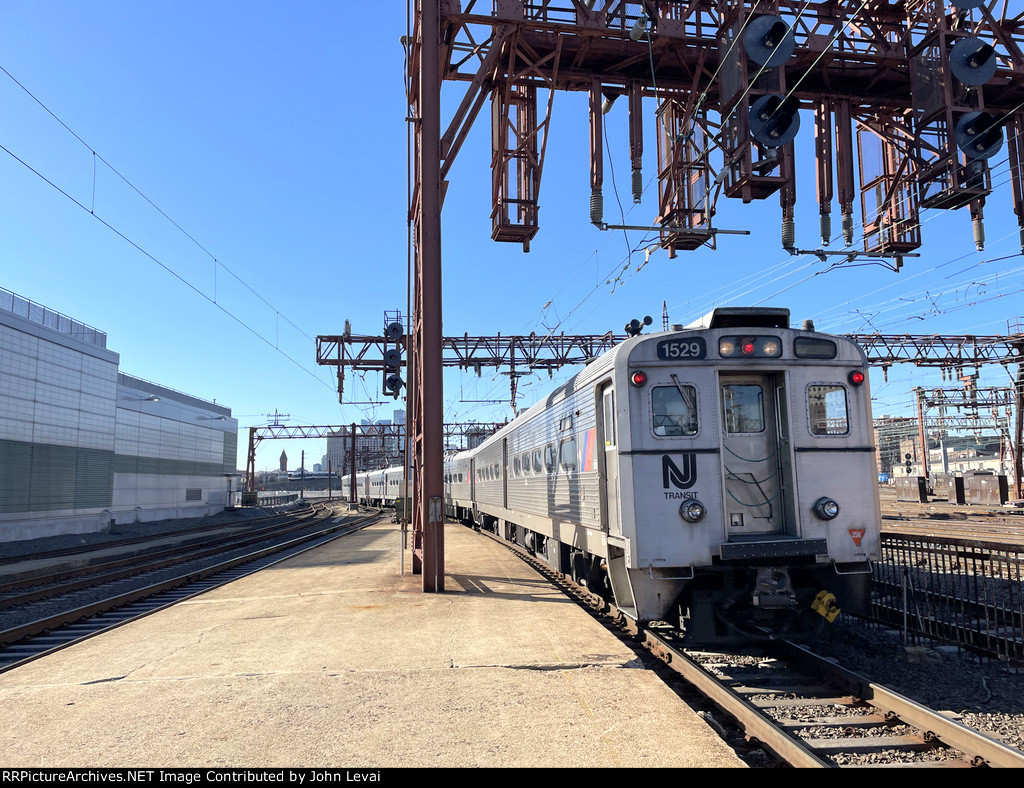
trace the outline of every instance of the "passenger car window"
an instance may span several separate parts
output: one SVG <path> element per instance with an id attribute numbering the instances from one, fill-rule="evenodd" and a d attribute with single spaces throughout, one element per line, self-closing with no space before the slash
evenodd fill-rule
<path id="1" fill-rule="evenodd" d="M 562 468 L 570 471 L 575 470 L 577 463 L 577 459 L 576 442 L 574 437 L 561 441 L 559 448 L 559 461 Z"/>
<path id="2" fill-rule="evenodd" d="M 810 432 L 815 435 L 840 435 L 849 433 L 849 423 L 845 388 L 840 385 L 813 385 L 808 387 L 808 400 L 810 420 Z"/>
<path id="3" fill-rule="evenodd" d="M 549 473 L 554 472 L 556 466 L 555 453 L 555 448 L 553 444 L 548 444 L 545 448 L 544 458 L 546 471 Z"/>
<path id="4" fill-rule="evenodd" d="M 697 434 L 696 392 L 694 386 L 659 386 L 652 389 L 652 405 L 654 434 L 658 436 L 680 436 Z"/>
<path id="5" fill-rule="evenodd" d="M 535 474 L 539 474 L 543 472 L 542 451 L 538 449 L 533 451 L 532 457 L 533 471 Z"/>
<path id="6" fill-rule="evenodd" d="M 520 459 L 518 455 L 513 458 L 513 476 L 519 476 L 521 471 Z"/>
<path id="7" fill-rule="evenodd" d="M 730 433 L 746 433 L 761 432 L 765 429 L 763 402 L 763 393 L 760 385 L 750 384 L 722 385 L 723 414 L 725 430 Z"/>

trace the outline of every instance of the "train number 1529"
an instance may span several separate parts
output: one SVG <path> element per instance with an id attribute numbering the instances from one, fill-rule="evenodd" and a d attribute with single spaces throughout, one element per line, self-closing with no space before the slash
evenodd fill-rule
<path id="1" fill-rule="evenodd" d="M 679 360 L 702 359 L 706 358 L 706 344 L 704 339 L 700 337 L 690 337 L 692 338 L 667 340 L 657 343 L 657 355 L 660 360 Z"/>

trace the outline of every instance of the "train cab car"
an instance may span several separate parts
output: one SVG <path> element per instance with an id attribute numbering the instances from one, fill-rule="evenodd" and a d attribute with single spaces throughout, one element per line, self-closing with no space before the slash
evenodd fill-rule
<path id="1" fill-rule="evenodd" d="M 448 466 L 468 468 L 471 483 L 459 492 L 470 499 L 468 516 L 479 526 L 491 529 L 611 600 L 634 619 L 680 621 L 701 639 L 727 635 L 731 624 L 744 619 L 769 623 L 811 609 L 830 619 L 841 608 L 853 612 L 866 606 L 871 562 L 878 559 L 878 499 L 866 359 L 860 347 L 846 338 L 790 328 L 788 309 L 725 308 L 683 329 L 630 338 L 591 363 L 587 368 L 472 451 L 451 457 Z M 448 472 L 446 491 L 454 507 L 454 477 Z"/>
<path id="2" fill-rule="evenodd" d="M 879 510 L 866 358 L 859 346 L 844 338 L 788 328 L 788 309 L 719 309 L 682 332 L 650 336 L 634 343 L 608 390 L 623 393 L 627 405 L 616 413 L 620 446 L 606 461 L 605 485 L 619 473 L 614 493 L 622 496 L 618 522 L 609 522 L 609 564 L 616 600 L 641 618 L 672 616 L 666 602 L 679 607 L 692 626 L 717 626 L 736 618 L 771 619 L 779 611 L 824 607 L 826 618 L 837 606 L 854 612 L 865 605 L 871 562 L 877 559 Z"/>

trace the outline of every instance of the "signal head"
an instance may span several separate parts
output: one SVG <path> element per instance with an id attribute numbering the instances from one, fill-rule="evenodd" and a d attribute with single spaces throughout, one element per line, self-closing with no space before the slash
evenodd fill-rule
<path id="1" fill-rule="evenodd" d="M 395 371 L 400 367 L 402 359 L 401 350 L 394 348 L 388 348 L 384 354 L 384 361 L 385 369 L 389 371 Z"/>
<path id="2" fill-rule="evenodd" d="M 750 133 L 754 140 L 764 147 L 769 148 L 781 147 L 793 141 L 799 129 L 799 100 L 793 97 L 785 98 L 775 95 L 766 95 L 756 100 L 750 107 L 749 120 Z"/>
<path id="3" fill-rule="evenodd" d="M 976 161 L 988 159 L 997 153 L 1002 146 L 1003 140 L 1002 126 L 1004 121 L 982 111 L 976 111 L 965 114 L 958 122 L 956 128 L 956 137 L 957 145 L 967 158 Z"/>
<path id="4" fill-rule="evenodd" d="M 757 64 L 771 68 L 781 66 L 794 53 L 796 44 L 794 31 L 781 17 L 773 15 L 762 15 L 751 20 L 743 34 L 743 47 L 748 57 Z"/>
<path id="5" fill-rule="evenodd" d="M 985 84 L 994 76 L 997 65 L 994 47 L 978 38 L 960 38 L 953 46 L 949 54 L 950 67 L 955 77 L 963 84 L 969 86 L 977 86 Z"/>

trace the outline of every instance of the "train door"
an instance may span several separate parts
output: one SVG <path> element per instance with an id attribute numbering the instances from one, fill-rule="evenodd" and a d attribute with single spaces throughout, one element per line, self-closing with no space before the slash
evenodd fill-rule
<path id="1" fill-rule="evenodd" d="M 599 457 L 601 513 L 601 520 L 604 532 L 621 533 L 619 519 L 617 434 L 615 416 L 615 390 L 610 382 L 599 388 L 597 406 L 598 446 L 603 448 L 598 450 Z"/>
<path id="2" fill-rule="evenodd" d="M 752 535 L 780 534 L 785 532 L 785 509 L 783 495 L 781 455 L 784 447 L 780 438 L 780 412 L 777 408 L 778 395 L 774 376 L 738 373 L 722 373 L 719 378 L 720 390 L 723 471 L 727 533 L 730 539 Z"/>

